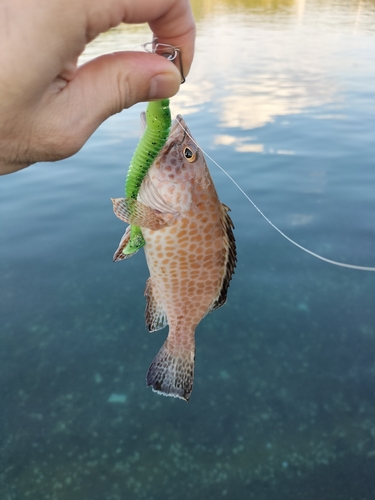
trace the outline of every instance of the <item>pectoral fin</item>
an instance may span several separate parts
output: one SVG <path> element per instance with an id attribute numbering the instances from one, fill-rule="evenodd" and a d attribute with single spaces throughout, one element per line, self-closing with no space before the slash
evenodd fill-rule
<path id="1" fill-rule="evenodd" d="M 175 217 L 172 213 L 161 213 L 136 200 L 129 198 L 117 198 L 115 199 L 111 199 L 113 203 L 113 209 L 116 216 L 123 221 L 133 225 L 142 227 L 154 230 L 158 230 L 169 225 L 174 221 Z"/>

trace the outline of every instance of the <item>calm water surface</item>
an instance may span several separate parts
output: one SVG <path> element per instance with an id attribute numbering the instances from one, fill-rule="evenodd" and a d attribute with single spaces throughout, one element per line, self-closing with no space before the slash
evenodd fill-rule
<path id="1" fill-rule="evenodd" d="M 1 294 L 0 369 L 0 500 L 170 500 L 174 499 L 339 500 L 368 500 L 375 499 L 375 274 L 344 269 L 321 262 L 291 245 L 269 226 L 212 162 L 210 166 L 221 200 L 231 207 L 240 257 L 226 306 L 203 320 L 197 330 L 196 383 L 190 403 L 158 396 L 146 389 L 144 377 L 148 367 L 165 338 L 165 331 L 148 334 L 144 326 L 144 286 L 148 273 L 142 253 L 128 261 L 114 265 L 111 258 L 125 227 L 113 214 L 109 197 L 122 196 L 127 167 L 140 135 L 139 114 L 145 107 L 143 103 L 106 121 L 76 156 L 56 164 L 40 164 L 0 180 Z M 182 113 L 201 146 L 235 178 L 268 217 L 293 239 L 326 258 L 375 267 L 375 1 L 298 0 L 195 2 L 198 31 L 196 59 L 186 84 L 172 101 L 173 114 Z M 137 26 L 110 31 L 90 46 L 81 61 L 107 51 L 132 48 L 151 39 L 147 28 Z"/>

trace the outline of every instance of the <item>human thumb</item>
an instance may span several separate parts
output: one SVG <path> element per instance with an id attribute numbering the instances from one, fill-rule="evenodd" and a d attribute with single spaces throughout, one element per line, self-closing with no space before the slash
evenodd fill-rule
<path id="1" fill-rule="evenodd" d="M 44 157 L 37 160 L 55 160 L 70 156 L 78 151 L 92 134 L 106 118 L 127 108 L 138 102 L 160 99 L 170 97 L 177 93 L 181 80 L 181 75 L 173 63 L 160 56 L 138 52 L 119 52 L 99 57 L 78 68 L 74 76 L 61 91 L 49 97 L 40 114 L 39 121 L 43 123 Z"/>
<path id="2" fill-rule="evenodd" d="M 100 107 L 103 116 L 107 117 L 133 105 L 138 102 L 165 98 L 170 97 L 178 91 L 181 79 L 179 72 L 173 63 L 160 56 L 139 52 L 118 52 L 99 57 L 80 67 L 76 75 L 75 84 L 85 91 L 86 100 L 96 104 L 98 113 Z M 97 102 L 99 94 L 102 104 Z M 76 89 L 72 87 L 72 94 Z"/>

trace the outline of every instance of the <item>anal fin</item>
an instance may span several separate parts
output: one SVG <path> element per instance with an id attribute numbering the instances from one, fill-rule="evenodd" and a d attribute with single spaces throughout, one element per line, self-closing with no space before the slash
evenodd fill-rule
<path id="1" fill-rule="evenodd" d="M 167 315 L 162 304 L 161 296 L 157 289 L 153 285 L 151 278 L 149 278 L 146 283 L 146 286 L 144 294 L 147 300 L 146 306 L 145 317 L 147 327 L 150 332 L 156 331 L 161 329 L 168 325 Z"/>

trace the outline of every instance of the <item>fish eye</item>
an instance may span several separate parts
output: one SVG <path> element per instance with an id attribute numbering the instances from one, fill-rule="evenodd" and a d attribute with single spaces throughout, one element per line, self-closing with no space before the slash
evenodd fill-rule
<path id="1" fill-rule="evenodd" d="M 193 162 L 196 160 L 197 155 L 196 151 L 194 151 L 189 147 L 185 147 L 184 152 L 183 151 L 184 156 L 188 161 L 192 163 Z"/>

